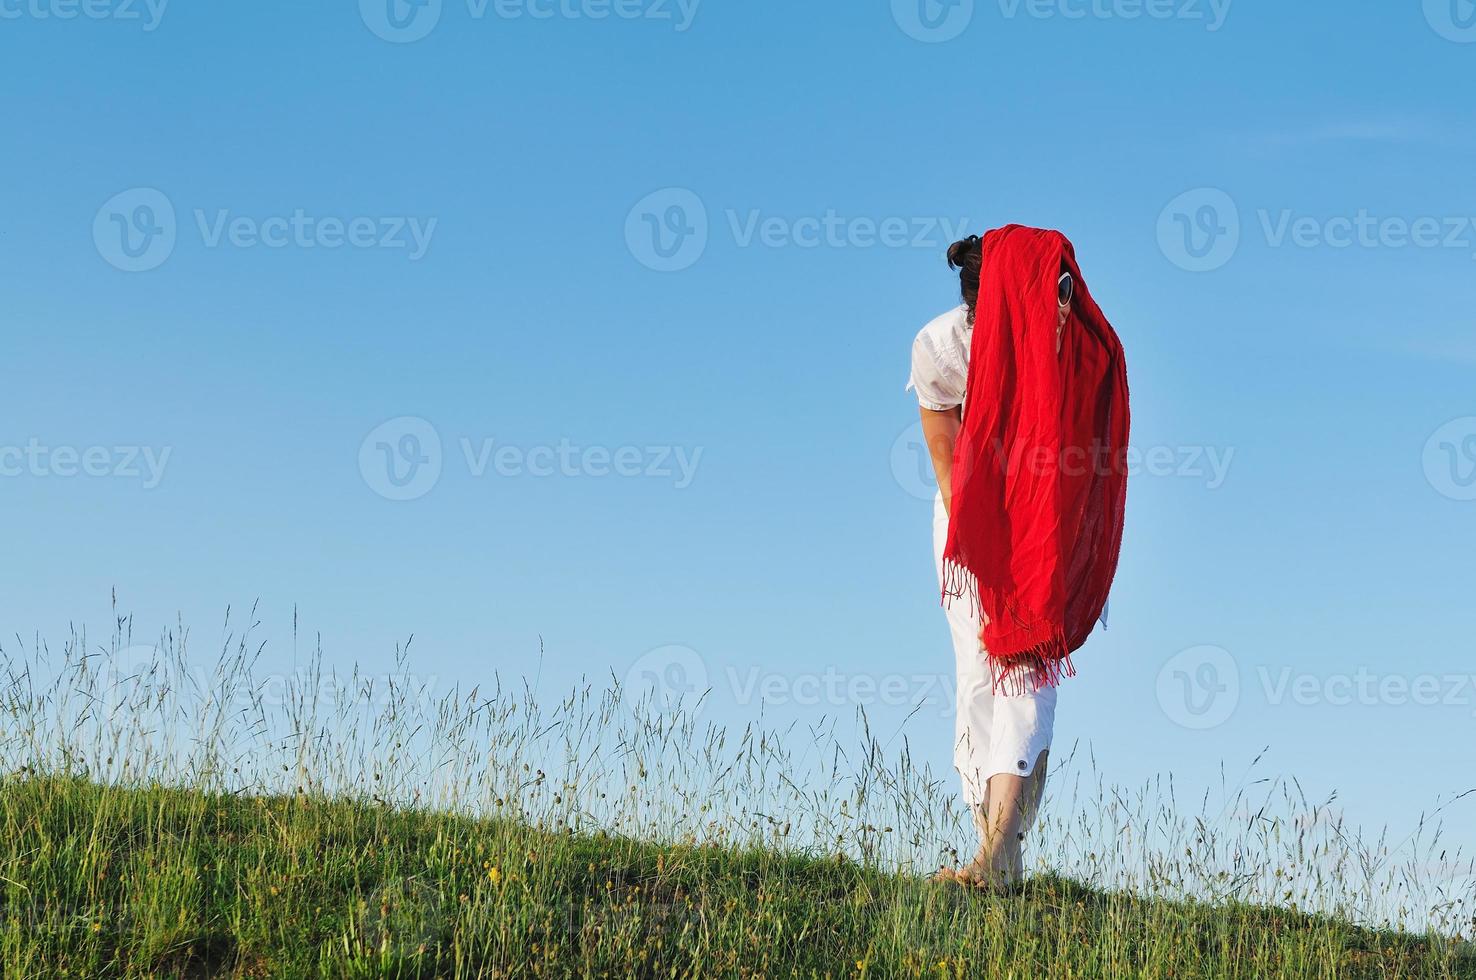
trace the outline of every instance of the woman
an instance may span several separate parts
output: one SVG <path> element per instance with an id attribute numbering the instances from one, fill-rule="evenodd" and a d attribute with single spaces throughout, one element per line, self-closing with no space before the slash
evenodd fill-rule
<path id="1" fill-rule="evenodd" d="M 939 488 L 934 507 L 934 554 L 954 647 L 957 675 L 955 764 L 981 845 L 967 866 L 940 870 L 937 879 L 994 889 L 1012 889 L 1022 877 L 1021 844 L 1035 817 L 1045 784 L 1060 679 L 1073 673 L 1069 658 L 1103 613 L 1120 543 L 1125 480 L 1120 461 L 1127 439 L 1127 389 L 1120 343 L 1080 282 L 1072 247 L 1060 234 L 1013 226 L 955 243 L 948 251 L 949 266 L 959 272 L 963 304 L 923 327 L 912 347 L 912 379 Z"/>

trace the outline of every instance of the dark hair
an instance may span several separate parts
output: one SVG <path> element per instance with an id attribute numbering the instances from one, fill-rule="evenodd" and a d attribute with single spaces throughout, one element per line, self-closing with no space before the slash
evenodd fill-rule
<path id="1" fill-rule="evenodd" d="M 972 235 L 951 245 L 947 252 L 947 258 L 950 268 L 959 271 L 961 295 L 967 307 L 969 320 L 974 319 L 980 286 L 980 274 L 982 258 L 982 240 L 978 235 Z"/>

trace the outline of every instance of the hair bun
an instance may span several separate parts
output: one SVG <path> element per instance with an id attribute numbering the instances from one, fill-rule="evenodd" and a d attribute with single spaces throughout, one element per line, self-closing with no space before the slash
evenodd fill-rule
<path id="1" fill-rule="evenodd" d="M 975 265 L 979 262 L 982 252 L 982 239 L 977 235 L 971 235 L 966 238 L 956 242 L 950 246 L 947 252 L 947 259 L 951 268 L 958 269 L 964 268 L 972 258 Z"/>

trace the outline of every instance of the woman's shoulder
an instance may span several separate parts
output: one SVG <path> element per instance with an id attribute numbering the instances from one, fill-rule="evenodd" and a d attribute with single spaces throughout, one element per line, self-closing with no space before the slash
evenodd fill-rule
<path id="1" fill-rule="evenodd" d="M 942 412 L 962 403 L 967 378 L 967 363 L 970 327 L 966 307 L 961 306 L 932 320 L 917 334 L 912 351 L 912 373 L 908 387 L 916 390 L 923 407 Z"/>
<path id="2" fill-rule="evenodd" d="M 920 347 L 934 352 L 955 351 L 962 345 L 966 347 L 965 339 L 970 329 L 966 306 L 961 305 L 936 317 L 923 326 L 914 339 L 914 349 Z"/>

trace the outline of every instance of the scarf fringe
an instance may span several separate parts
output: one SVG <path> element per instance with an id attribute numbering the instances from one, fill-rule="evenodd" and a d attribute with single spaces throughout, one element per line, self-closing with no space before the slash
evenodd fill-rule
<path id="1" fill-rule="evenodd" d="M 952 600 L 967 597 L 981 623 L 985 621 L 976 577 L 966 568 L 953 560 L 945 558 L 943 562 L 942 603 L 945 607 L 951 607 Z"/>
<path id="2" fill-rule="evenodd" d="M 1020 696 L 1036 693 L 1044 688 L 1058 686 L 1064 678 L 1076 676 L 1076 671 L 1066 647 L 1064 637 L 1054 637 L 1027 651 L 1008 658 L 987 655 L 993 678 L 993 693 Z"/>
<path id="3" fill-rule="evenodd" d="M 1057 687 L 1063 679 L 1076 676 L 1064 630 L 1056 631 L 1054 635 L 1025 651 L 1006 657 L 993 655 L 984 648 L 981 628 L 980 643 L 989 664 L 993 681 L 993 693 L 1020 696 L 1037 692 L 1045 687 Z M 987 622 L 976 576 L 957 561 L 944 558 L 940 602 L 950 608 L 954 599 L 968 599 L 980 624 Z M 1014 616 L 1014 612 L 1006 602 L 1007 614 Z"/>

